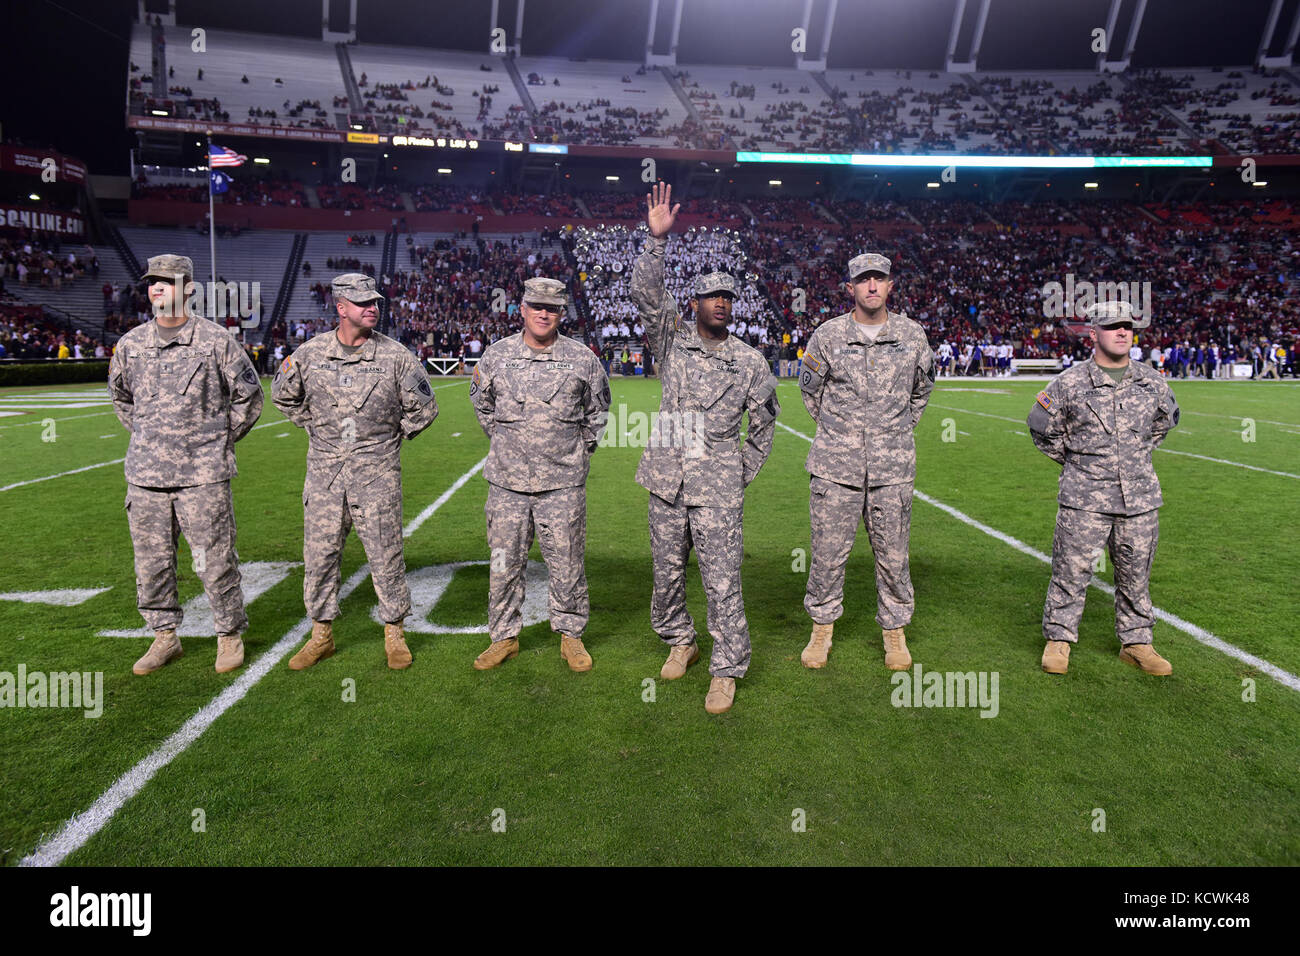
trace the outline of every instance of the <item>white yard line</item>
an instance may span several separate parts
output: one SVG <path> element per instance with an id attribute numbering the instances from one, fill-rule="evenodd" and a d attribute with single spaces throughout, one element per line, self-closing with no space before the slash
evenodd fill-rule
<path id="1" fill-rule="evenodd" d="M 1170 449 L 1162 446 L 1155 450 L 1159 452 L 1189 457 L 1264 473 L 1300 480 L 1300 475 L 1261 467 L 1224 459 Z M 931 402 L 929 407 L 937 407 L 968 414 L 1021 424 L 1022 420 L 1013 418 L 949 406 L 937 405 Z M 1170 435 L 1178 435 L 1176 431 Z"/>
<path id="2" fill-rule="evenodd" d="M 1290 689 L 1300 692 L 1300 677 L 1243 650 L 1204 629 L 1155 606 L 1153 612 L 1157 618 L 1189 635 L 1198 641 L 1266 674 Z M 1043 563 L 1051 565 L 1051 557 L 1013 537 L 984 524 L 960 511 L 919 491 L 914 490 L 914 497 L 941 510 L 960 521 Z M 1094 575 L 1089 584 L 1109 595 L 1114 596 L 1114 588 Z M 789 432 L 811 443 L 810 437 L 778 421 L 777 425 Z"/>
<path id="3" fill-rule="evenodd" d="M 101 417 L 107 415 L 114 415 L 115 413 L 111 411 L 104 412 L 52 418 L 57 423 L 80 419 L 96 417 Z M 0 425 L 0 428 L 7 429 L 21 427 L 29 427 L 43 425 L 43 419 L 41 420 L 3 425 Z"/>
<path id="4" fill-rule="evenodd" d="M 410 538 L 449 498 L 483 468 L 487 459 L 486 455 L 469 470 L 464 474 L 446 491 L 436 500 L 424 510 L 403 529 L 403 538 Z"/>
<path id="5" fill-rule="evenodd" d="M 83 813 L 73 815 L 54 836 L 44 841 L 19 862 L 23 866 L 57 866 L 107 825 L 119 809 L 140 791 L 154 775 L 187 749 L 225 712 L 239 701 L 296 646 L 312 628 L 311 617 L 304 617 L 218 695 L 194 715 L 155 750 L 117 780 Z M 480 461 L 420 515 L 421 524 L 484 464 Z M 352 574 L 340 589 L 339 600 L 343 602 L 369 575 L 369 564 L 364 564 Z"/>
<path id="6" fill-rule="evenodd" d="M 1244 419 L 1248 418 L 1258 423 L 1268 424 L 1285 427 L 1296 428 L 1300 428 L 1300 423 L 1292 423 L 1256 418 L 1251 415 L 1227 415 L 1219 413 L 1207 413 L 1183 409 L 1181 414 L 1188 415 L 1193 415 L 1203 417 L 1212 417 L 1240 422 Z"/>
<path id="7" fill-rule="evenodd" d="M 50 480 L 124 462 L 125 457 L 113 460 L 95 464 L 51 475 L 43 476 L 38 478 L 21 481 L 0 487 L 0 493 L 16 488 Z"/>

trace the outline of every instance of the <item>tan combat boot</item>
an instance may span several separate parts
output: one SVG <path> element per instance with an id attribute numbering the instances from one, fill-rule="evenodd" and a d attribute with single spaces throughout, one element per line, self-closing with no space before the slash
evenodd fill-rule
<path id="1" fill-rule="evenodd" d="M 885 651 L 885 665 L 892 670 L 908 670 L 912 664 L 912 659 L 907 647 L 903 628 L 883 630 L 883 640 Z"/>
<path id="2" fill-rule="evenodd" d="M 310 667 L 322 660 L 331 656 L 335 653 L 335 646 L 332 637 L 332 622 L 315 621 L 313 625 L 311 637 L 300 651 L 290 659 L 288 666 L 293 670 L 302 670 Z"/>
<path id="3" fill-rule="evenodd" d="M 155 631 L 155 637 L 148 651 L 133 665 L 133 674 L 142 675 L 148 674 L 159 669 L 172 660 L 177 659 L 183 656 L 183 650 L 174 630 Z"/>
<path id="4" fill-rule="evenodd" d="M 706 712 L 713 714 L 721 714 L 730 710 L 733 703 L 735 691 L 735 678 L 713 676 L 710 687 L 706 696 L 705 705 Z"/>
<path id="5" fill-rule="evenodd" d="M 240 634 L 228 634 L 226 635 L 218 635 L 218 652 L 215 664 L 216 673 L 225 673 L 236 669 L 244 664 L 244 647 Z"/>
<path id="6" fill-rule="evenodd" d="M 801 661 L 805 667 L 816 669 L 824 667 L 827 662 L 829 651 L 832 646 L 833 623 L 819 624 L 814 622 L 811 639 L 801 654 Z"/>
<path id="7" fill-rule="evenodd" d="M 519 643 L 517 638 L 492 642 L 487 649 L 478 656 L 473 663 L 473 667 L 478 670 L 485 670 L 495 668 L 505 661 L 516 657 L 519 652 Z"/>
<path id="8" fill-rule="evenodd" d="M 667 680 L 676 680 L 685 675 L 688 667 L 700 658 L 700 650 L 697 642 L 693 641 L 688 644 L 674 645 L 671 649 L 667 660 L 661 669 L 661 678 Z"/>
<path id="9" fill-rule="evenodd" d="M 568 663 L 571 670 L 575 672 L 586 672 L 592 669 L 593 661 L 580 638 L 562 634 L 561 647 L 561 655 Z"/>
<path id="10" fill-rule="evenodd" d="M 1043 652 L 1041 664 L 1044 671 L 1050 674 L 1065 674 L 1068 668 L 1070 652 L 1070 642 L 1064 641 L 1048 641 Z"/>
<path id="11" fill-rule="evenodd" d="M 411 665 L 413 657 L 404 639 L 404 630 L 403 623 L 385 623 L 385 647 L 389 669 L 405 669 Z"/>
<path id="12" fill-rule="evenodd" d="M 1172 664 L 1156 652 L 1151 644 L 1130 644 L 1124 646 L 1118 654 L 1121 660 L 1141 670 L 1146 673 L 1158 676 L 1169 676 L 1172 672 Z"/>

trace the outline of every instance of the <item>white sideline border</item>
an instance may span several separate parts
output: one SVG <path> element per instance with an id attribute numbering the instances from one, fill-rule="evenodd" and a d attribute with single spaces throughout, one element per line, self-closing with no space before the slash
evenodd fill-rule
<path id="1" fill-rule="evenodd" d="M 310 616 L 303 618 L 211 701 L 190 718 L 157 748 L 114 782 L 87 810 L 68 819 L 55 835 L 44 841 L 20 861 L 19 866 L 58 866 L 72 853 L 79 849 L 108 824 L 119 809 L 143 789 L 152 777 L 195 742 L 222 714 L 239 701 L 296 646 L 312 628 Z M 420 524 L 484 465 L 485 457 L 421 514 Z M 340 603 L 371 574 L 369 563 L 358 568 L 341 587 L 339 596 Z"/>
<path id="2" fill-rule="evenodd" d="M 1300 677 L 1243 650 L 1204 629 L 1158 607 L 1152 607 L 1155 617 L 1187 634 L 1199 642 L 1260 671 L 1291 690 L 1300 692 Z M 1004 543 L 1024 554 L 1050 565 L 1051 557 L 1015 538 L 989 526 L 942 502 L 914 489 L 914 497 L 941 510 L 960 521 Z M 1113 597 L 1114 588 L 1094 575 L 1090 581 L 1090 585 Z M 777 420 L 778 426 L 810 443 L 812 438 Z"/>

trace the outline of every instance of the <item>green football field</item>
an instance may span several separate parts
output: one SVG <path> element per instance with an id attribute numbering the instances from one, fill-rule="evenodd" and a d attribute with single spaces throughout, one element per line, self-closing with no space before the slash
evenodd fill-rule
<path id="1" fill-rule="evenodd" d="M 1154 644 L 1175 665 L 1172 678 L 1150 678 L 1118 661 L 1111 597 L 1093 587 L 1068 676 L 1048 677 L 1038 667 L 1058 468 L 1034 449 L 1023 422 L 1041 382 L 942 379 L 920 424 L 910 563 L 918 604 L 908 643 L 923 672 L 997 674 L 997 708 L 902 706 L 882 659 L 870 550 L 859 533 L 829 667 L 811 672 L 798 663 L 811 626 L 802 606 L 809 532 L 806 455 L 813 425 L 788 382 L 772 455 L 746 496 L 744 583 L 754 659 L 730 714 L 712 718 L 702 709 L 709 678 L 703 660 L 676 683 L 657 680 L 666 651 L 651 630 L 647 493 L 633 482 L 639 447 L 602 447 L 593 460 L 588 490 L 591 673 L 571 674 L 545 621 L 525 629 L 520 657 L 484 674 L 469 665 L 486 644 L 487 563 L 480 464 L 487 451 L 462 381 L 434 381 L 442 414 L 404 453 L 406 564 L 418 599 L 407 632 L 416 663 L 406 672 L 388 671 L 361 544 L 351 537 L 342 570 L 350 591 L 335 629 L 338 654 L 306 672 L 289 672 L 286 660 L 303 639 L 301 494 L 307 439 L 268 403 L 258 428 L 239 444 L 234 494 L 250 621 L 245 669 L 217 676 L 214 637 L 183 637 L 186 657 L 145 678 L 130 673 L 149 638 L 103 634 L 139 629 L 121 462 L 128 443 L 100 388 L 0 389 L 0 446 L 0 672 L 103 672 L 102 716 L 55 707 L 0 708 L 0 852 L 4 863 L 135 864 L 901 864 L 1240 865 L 1300 863 L 1300 587 L 1295 531 L 1300 517 L 1300 388 L 1294 384 L 1175 382 L 1184 417 L 1155 458 L 1166 496 L 1150 592 L 1161 613 Z M 658 406 L 658 382 L 614 379 L 614 404 L 647 413 Z M 703 591 L 693 561 L 688 595 L 707 655 Z M 182 544 L 181 601 L 202 595 Z"/>

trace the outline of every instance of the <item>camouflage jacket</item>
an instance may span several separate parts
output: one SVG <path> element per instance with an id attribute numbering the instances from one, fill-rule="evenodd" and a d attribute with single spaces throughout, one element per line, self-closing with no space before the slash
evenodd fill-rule
<path id="1" fill-rule="evenodd" d="M 341 473 L 349 483 L 368 484 L 383 473 L 400 471 L 400 439 L 413 439 L 432 423 L 439 411 L 425 370 L 406 347 L 382 334 L 374 331 L 359 350 L 349 356 L 332 329 L 310 339 L 283 361 L 273 381 L 272 396 L 275 407 L 309 434 L 308 471 L 329 486 Z"/>
<path id="2" fill-rule="evenodd" d="M 874 487 L 914 481 L 916 464 L 913 432 L 929 400 L 935 377 L 933 354 L 923 329 L 904 314 L 891 312 L 873 343 L 850 312 L 823 322 L 810 336 L 801 362 L 800 385 L 803 402 L 818 427 L 805 465 L 810 474 L 854 488 Z"/>
<path id="3" fill-rule="evenodd" d="M 158 336 L 156 319 L 128 331 L 118 342 L 109 365 L 109 390 L 117 416 L 131 434 L 125 465 L 126 481 L 145 487 L 186 487 L 230 479 L 237 474 L 234 444 L 251 430 L 261 413 L 264 399 L 259 378 L 242 346 L 225 329 L 204 318 L 194 315 L 173 342 L 165 342 Z"/>
<path id="4" fill-rule="evenodd" d="M 568 337 L 559 334 L 553 344 L 534 356 L 520 332 L 491 344 L 474 370 L 469 396 L 479 423 L 491 441 L 484 476 L 488 482 L 514 491 L 533 493 L 584 485 L 591 457 L 604 430 L 610 401 L 609 383 L 599 360 L 588 348 Z"/>
<path id="5" fill-rule="evenodd" d="M 1152 453 L 1179 420 L 1179 408 L 1171 388 L 1157 371 L 1142 363 L 1130 362 L 1119 385 L 1092 358 L 1061 373 L 1038 395 L 1027 421 L 1033 442 L 1043 453 L 1063 466 L 1059 481 L 1059 504 L 1098 513 L 1134 515 L 1157 508 L 1163 504 L 1160 485 L 1152 464 Z"/>
<path id="6" fill-rule="evenodd" d="M 681 488 L 686 506 L 741 507 L 744 488 L 753 481 L 771 451 L 779 409 L 775 379 L 761 353 L 730 335 L 715 349 L 703 343 L 691 314 L 681 314 L 673 297 L 667 293 L 663 279 L 666 239 L 651 239 L 635 264 L 631 281 L 631 297 L 639 312 L 662 382 L 661 408 L 636 474 L 637 483 L 671 503 Z M 748 411 L 748 432 L 742 449 L 740 434 L 742 413 Z"/>

